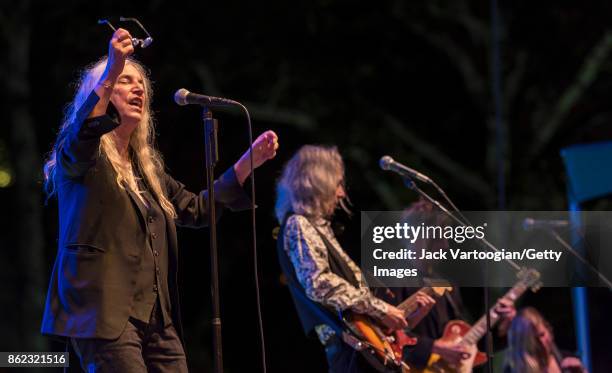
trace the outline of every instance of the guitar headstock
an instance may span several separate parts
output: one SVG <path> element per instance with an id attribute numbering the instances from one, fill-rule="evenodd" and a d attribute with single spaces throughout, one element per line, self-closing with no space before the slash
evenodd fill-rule
<path id="1" fill-rule="evenodd" d="M 444 293 L 448 291 L 449 292 L 453 290 L 453 288 L 449 286 L 446 286 L 442 287 L 431 287 L 432 292 L 437 296 L 440 297 L 444 295 Z"/>
<path id="2" fill-rule="evenodd" d="M 453 290 L 453 289 L 450 285 L 449 281 L 442 279 L 433 278 L 425 277 L 423 280 L 424 287 L 420 290 L 425 290 L 428 294 L 432 296 L 439 297 L 443 296 L 445 292 L 449 292 Z"/>
<path id="3" fill-rule="evenodd" d="M 542 284 L 540 280 L 541 275 L 538 271 L 532 268 L 522 268 L 517 274 L 520 283 L 526 288 L 530 288 L 533 292 L 537 292 L 541 288 Z"/>

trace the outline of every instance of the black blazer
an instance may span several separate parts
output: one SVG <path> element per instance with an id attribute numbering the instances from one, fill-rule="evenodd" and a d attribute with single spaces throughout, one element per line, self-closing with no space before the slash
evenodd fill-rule
<path id="1" fill-rule="evenodd" d="M 95 338 L 114 339 L 120 336 L 129 318 L 142 255 L 146 247 L 147 225 L 134 193 L 121 188 L 117 185 L 115 172 L 108 159 L 99 152 L 100 137 L 120 125 L 108 115 L 86 119 L 100 98 L 93 91 L 76 115 L 76 121 L 57 154 L 56 183 L 59 206 L 59 231 L 58 250 L 50 281 L 41 330 L 43 334 L 82 338 Z M 207 192 L 191 193 L 181 183 L 164 173 L 162 177 L 162 187 L 175 208 L 178 216 L 174 222 L 180 226 L 201 227 L 207 225 Z M 237 180 L 231 167 L 215 183 L 215 198 L 219 213 L 224 205 L 237 210 L 249 208 L 250 202 Z M 173 321 L 180 333 L 181 329 L 177 282 L 178 247 L 176 229 L 172 218 L 166 215 L 169 258 L 168 278 Z"/>

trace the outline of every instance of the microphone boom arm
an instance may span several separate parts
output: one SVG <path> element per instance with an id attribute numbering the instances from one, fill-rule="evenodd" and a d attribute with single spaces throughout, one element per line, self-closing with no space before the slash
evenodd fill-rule
<path id="1" fill-rule="evenodd" d="M 437 207 L 448 216 L 456 222 L 463 226 L 467 226 L 466 222 L 465 222 L 460 219 L 438 201 L 432 197 L 427 193 L 417 186 L 415 182 L 411 179 L 407 177 L 404 177 L 404 181 L 406 186 L 411 189 L 417 192 L 421 196 Z M 487 247 L 491 250 L 495 252 L 502 252 L 498 248 L 483 237 L 484 238 L 475 238 L 481 242 Z M 522 270 L 521 266 L 511 259 L 506 258 L 504 259 L 517 273 Z M 469 220 L 466 220 L 469 224 Z"/>

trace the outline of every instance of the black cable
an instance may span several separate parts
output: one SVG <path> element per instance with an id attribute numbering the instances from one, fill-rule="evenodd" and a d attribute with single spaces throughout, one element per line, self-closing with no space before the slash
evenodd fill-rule
<path id="1" fill-rule="evenodd" d="M 447 201 L 454 211 L 458 213 L 460 217 L 464 220 L 464 224 L 467 225 L 473 225 L 470 221 L 461 211 L 450 198 L 447 194 L 434 180 L 430 179 L 430 183 L 446 201 Z"/>
<path id="2" fill-rule="evenodd" d="M 502 88 L 500 44 L 500 17 L 498 4 L 498 0 L 490 0 L 491 22 L 491 86 L 494 104 L 495 133 L 496 151 L 498 198 L 498 207 L 500 211 L 505 209 L 506 205 L 506 181 L 504 157 L 507 151 L 503 139 L 507 136 L 505 127 L 503 123 L 503 106 L 502 102 L 503 98 Z M 485 307 L 487 326 L 487 340 L 486 344 L 487 362 L 487 373 L 493 373 L 493 368 L 492 360 L 493 352 L 493 345 L 491 331 L 491 322 L 489 312 L 489 287 L 485 286 L 483 290 L 484 292 Z M 487 262 L 484 267 L 487 268 Z"/>
<path id="3" fill-rule="evenodd" d="M 257 308 L 258 324 L 261 344 L 262 362 L 263 373 L 267 372 L 265 341 L 262 312 L 261 307 L 261 299 L 259 279 L 259 274 L 257 248 L 256 219 L 256 204 L 254 163 L 253 160 L 253 135 L 251 118 L 247 108 L 243 104 L 237 103 L 244 111 L 247 118 L 248 126 L 249 142 L 251 190 L 251 204 L 252 236 L 252 242 L 255 282 L 256 294 Z"/>

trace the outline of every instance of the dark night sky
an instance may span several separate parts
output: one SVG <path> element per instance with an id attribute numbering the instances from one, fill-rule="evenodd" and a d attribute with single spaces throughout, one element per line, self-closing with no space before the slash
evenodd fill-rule
<path id="1" fill-rule="evenodd" d="M 392 1 L 378 3 L 324 0 L 293 2 L 183 2 L 156 0 L 147 2 L 121 2 L 33 1 L 28 15 L 15 15 L 11 6 L 0 6 L 1 15 L 31 25 L 27 103 L 33 117 L 40 166 L 54 139 L 65 104 L 70 101 L 79 69 L 105 54 L 111 31 L 95 23 L 99 17 L 138 16 L 155 40 L 151 48 L 137 52 L 137 57 L 151 69 L 155 92 L 154 107 L 157 119 L 158 144 L 170 173 L 195 191 L 204 185 L 203 141 L 199 109 L 175 106 L 171 98 L 177 88 L 238 99 L 251 109 L 256 134 L 271 128 L 279 134 L 281 147 L 277 158 L 257 171 L 258 247 L 269 372 L 323 372 L 325 356 L 316 341 L 305 340 L 286 289 L 280 283 L 272 230 L 276 224 L 273 217 L 274 185 L 284 162 L 304 143 L 337 144 L 346 159 L 348 186 L 355 211 L 371 209 L 402 209 L 416 198 L 395 177 L 379 172 L 375 160 L 387 153 L 433 176 L 465 210 L 495 209 L 495 178 L 488 127 L 493 111 L 490 89 L 490 2 Z M 603 60 L 593 82 L 588 84 L 568 110 L 553 137 L 534 155 L 528 151 L 554 110 L 562 93 L 574 84 L 586 58 L 608 29 L 612 6 L 607 2 L 563 2 L 501 1 L 503 28 L 501 45 L 505 119 L 508 127 L 506 195 L 508 210 L 566 210 L 565 176 L 558 150 L 569 144 L 610 139 L 612 64 L 609 56 Z M 225 359 L 227 372 L 259 371 L 260 362 L 250 235 L 250 213 L 225 214 L 219 227 Z M 211 355 L 208 231 L 180 230 L 182 295 L 188 357 L 193 372 L 207 371 Z M 523 304 L 538 306 L 554 326 L 560 346 L 572 350 L 574 346 L 569 289 L 546 289 L 525 297 Z M 220 172 L 233 164 L 248 145 L 245 119 L 237 113 L 220 113 Z M 611 363 L 604 331 L 612 329 L 605 317 L 612 309 L 610 293 L 597 288 L 592 291 L 593 337 L 594 357 L 602 373 Z M 2 248 L 20 247 L 13 233 L 21 222 L 14 218 L 16 186 L 0 189 L 0 201 L 6 212 L 0 215 Z M 46 259 L 50 271 L 56 251 L 57 205 L 52 200 L 42 213 Z M 11 141 L 13 126 L 0 126 L 0 167 L 16 170 L 15 150 Z M 342 239 L 352 256 L 359 256 L 359 218 L 338 217 L 348 228 Z M 487 187 L 485 192 L 471 189 L 457 168 L 445 169 L 446 164 L 461 166 Z M 474 316 L 481 314 L 481 295 L 477 289 L 466 289 L 464 295 Z M 402 138 L 388 126 L 390 116 L 400 121 L 409 138 Z M 21 275 L 17 269 L 3 276 L 7 284 L 17 284 Z M 435 149 L 435 157 L 414 147 L 414 140 Z M 0 342 L 0 350 L 20 350 L 20 344 Z M 5 249 L 1 260 L 13 261 L 17 254 Z M 6 288 L 19 304 L 17 285 Z M 3 54 L 8 45 L 6 29 L 0 42 Z M 478 79 L 466 75 L 464 57 Z M 9 311 L 8 320 L 19 320 L 18 311 Z M 39 325 L 31 325 L 20 332 L 35 333 Z M 1 79 L 11 73 L 3 61 Z M 10 123 L 8 111 L 3 109 L 2 120 Z M 428 4 L 438 4 L 441 10 L 436 14 Z M 461 15 L 469 14 L 471 22 L 462 23 Z M 474 92 L 467 86 L 481 82 Z"/>

